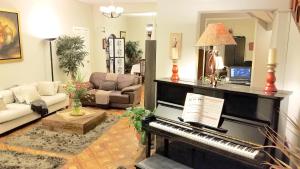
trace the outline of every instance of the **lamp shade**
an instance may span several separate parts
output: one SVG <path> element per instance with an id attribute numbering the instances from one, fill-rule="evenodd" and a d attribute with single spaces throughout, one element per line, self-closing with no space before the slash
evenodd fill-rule
<path id="1" fill-rule="evenodd" d="M 208 46 L 227 45 L 236 45 L 236 43 L 232 35 L 223 23 L 216 23 L 214 24 L 208 24 L 208 25 L 203 33 L 200 37 L 196 45 L 197 46 Z"/>

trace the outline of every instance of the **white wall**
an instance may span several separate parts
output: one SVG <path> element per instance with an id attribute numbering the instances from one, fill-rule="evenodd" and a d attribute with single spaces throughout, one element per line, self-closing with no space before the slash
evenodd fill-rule
<path id="1" fill-rule="evenodd" d="M 166 77 L 170 77 L 172 64 L 168 54 L 168 47 L 169 43 L 168 41 L 170 32 L 182 32 L 183 34 L 182 58 L 178 61 L 179 67 L 179 76 L 183 79 L 196 79 L 197 75 L 197 64 L 198 60 L 195 44 L 199 36 L 199 21 L 198 12 L 216 11 L 246 10 L 261 9 L 265 10 L 280 9 L 289 9 L 289 1 L 277 0 L 244 0 L 242 4 L 240 0 L 228 0 L 224 1 L 218 0 L 190 0 L 189 2 L 182 0 L 165 0 L 161 1 L 158 1 L 157 32 L 157 78 Z M 169 7 L 171 3 L 173 7 Z"/>
<path id="2" fill-rule="evenodd" d="M 50 31 L 54 31 L 55 34 L 59 33 L 62 34 L 69 34 L 72 30 L 72 26 L 80 26 L 92 29 L 92 7 L 89 5 L 81 3 L 75 0 L 30 0 L 1 0 L 0 3 L 1 8 L 19 12 L 20 20 L 22 46 L 24 59 L 22 62 L 0 64 L 0 89 L 8 87 L 15 84 L 28 83 L 35 81 L 46 80 L 46 79 L 50 80 L 51 76 L 49 62 L 50 58 L 49 49 L 49 44 L 43 39 L 50 35 Z M 64 76 L 61 72 L 56 70 L 55 75 L 55 80 L 63 80 Z M 56 58 L 54 68 L 58 69 Z M 91 49 L 91 55 L 93 55 L 93 49 Z M 55 49 L 52 50 L 55 54 Z"/>
<path id="3" fill-rule="evenodd" d="M 143 52 L 142 58 L 145 58 L 145 48 L 146 32 L 146 25 L 149 24 L 153 24 L 154 27 L 156 24 L 155 20 L 155 16 L 127 16 L 127 34 L 126 41 L 137 41 L 139 42 L 139 46 Z M 151 36 L 155 36 L 154 34 Z"/>
<path id="4" fill-rule="evenodd" d="M 291 17 L 290 11 L 286 10 L 284 11 L 276 11 L 275 13 L 275 17 L 273 23 L 273 30 L 271 43 L 271 47 L 277 49 L 277 64 L 278 62 L 276 69 L 276 84 L 277 88 L 282 89 L 283 89 L 285 75 L 286 63 L 286 58 L 288 47 L 289 33 Z"/>
<path id="5" fill-rule="evenodd" d="M 119 18 L 115 18 L 111 19 L 104 16 L 99 12 L 99 7 L 100 6 L 96 5 L 93 8 L 93 16 L 94 28 L 95 36 L 93 37 L 95 41 L 94 48 L 95 46 L 95 54 L 93 58 L 92 67 L 92 71 L 106 72 L 107 71 L 106 66 L 106 53 L 104 49 L 102 49 L 102 39 L 107 37 L 108 39 L 109 35 L 114 34 L 118 37 L 120 36 L 120 31 L 127 31 L 127 17 L 125 16 L 120 16 Z"/>
<path id="6" fill-rule="evenodd" d="M 293 93 L 290 97 L 288 111 L 289 116 L 297 122 L 297 124 L 300 124 L 300 106 L 299 102 L 300 98 L 300 77 L 298 73 L 299 71 L 300 59 L 299 55 L 300 51 L 299 43 L 300 45 L 300 32 L 297 28 L 295 23 L 292 18 L 292 20 L 290 24 L 290 29 L 288 41 L 288 51 L 287 55 L 286 68 L 284 77 L 284 89 L 287 90 L 292 91 Z M 297 137 L 293 132 L 293 130 L 290 125 L 288 125 L 287 130 L 287 135 L 288 139 L 294 142 L 294 141 L 298 141 L 298 145 L 299 143 L 299 134 Z"/>
<path id="7" fill-rule="evenodd" d="M 262 88 L 264 87 L 266 82 L 265 79 L 267 72 L 267 66 L 266 68 L 268 55 L 269 48 L 271 43 L 272 31 L 265 30 L 257 21 L 256 23 L 255 35 L 254 46 L 254 51 L 252 67 L 251 86 L 254 87 Z"/>
<path id="8" fill-rule="evenodd" d="M 107 71 L 106 66 L 106 55 L 105 50 L 102 49 L 102 39 L 109 36 L 111 34 L 115 34 L 118 38 L 120 35 L 120 31 L 126 31 L 126 41 L 131 40 L 136 40 L 140 41 L 140 47 L 144 49 L 144 40 L 142 41 L 146 32 L 144 24 L 153 19 L 152 17 L 134 17 L 122 15 L 118 18 L 112 18 L 114 19 L 104 17 L 99 10 L 100 5 L 109 5 L 107 4 L 97 4 L 93 6 L 93 16 L 95 36 L 95 45 L 94 43 L 95 50 L 95 54 L 93 58 L 92 67 L 92 71 L 96 71 L 105 72 Z M 156 3 L 139 3 L 137 4 L 114 4 L 124 7 L 124 13 L 128 14 L 146 12 L 151 12 L 156 11 Z M 106 29 L 104 34 L 103 29 Z"/>

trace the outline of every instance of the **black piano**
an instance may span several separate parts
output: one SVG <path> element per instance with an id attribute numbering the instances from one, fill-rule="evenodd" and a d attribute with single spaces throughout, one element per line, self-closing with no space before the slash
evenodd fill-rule
<path id="1" fill-rule="evenodd" d="M 275 154 L 274 150 L 258 148 L 261 146 L 271 144 L 260 131 L 267 126 L 280 133 L 285 125 L 283 117 L 281 113 L 286 112 L 288 97 L 291 93 L 287 91 L 279 91 L 276 93 L 266 93 L 262 90 L 251 88 L 247 86 L 228 84 L 220 84 L 214 88 L 209 85 L 205 85 L 198 82 L 184 81 L 172 82 L 168 79 L 154 80 L 157 84 L 157 107 L 155 111 L 155 116 L 147 118 L 143 122 L 143 128 L 145 129 L 148 139 L 146 157 L 150 156 L 151 139 L 153 145 L 153 135 L 156 135 L 154 144 L 156 153 L 163 156 L 192 168 L 199 169 L 252 169 L 267 167 L 261 164 L 269 159 L 266 153 Z M 187 93 L 195 93 L 225 99 L 220 122 L 218 128 L 212 128 L 208 126 L 184 123 L 180 119 Z"/>

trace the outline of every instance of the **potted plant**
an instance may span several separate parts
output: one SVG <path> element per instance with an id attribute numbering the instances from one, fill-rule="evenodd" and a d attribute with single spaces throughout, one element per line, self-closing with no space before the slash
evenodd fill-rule
<path id="1" fill-rule="evenodd" d="M 266 152 L 266 154 L 270 157 L 273 162 L 272 163 L 266 162 L 263 163 L 268 166 L 271 169 L 299 169 L 300 167 L 300 147 L 296 144 L 298 144 L 298 139 L 297 141 L 296 139 L 297 143 L 292 143 L 287 141 L 286 138 L 281 136 L 271 128 L 267 126 L 266 126 L 264 131 L 260 131 L 274 144 L 272 145 L 266 146 L 262 146 L 261 149 L 268 148 L 272 148 L 284 155 L 286 158 L 286 160 L 283 160 L 277 157 L 276 155 L 274 156 Z M 286 114 L 282 115 L 286 116 L 287 122 L 290 126 L 288 129 L 298 137 L 300 136 L 300 124 L 298 123 Z"/>
<path id="2" fill-rule="evenodd" d="M 56 43 L 56 47 L 57 47 L 56 53 L 58 57 L 59 66 L 62 70 L 62 71 L 68 75 L 71 75 L 71 79 L 75 79 L 76 73 L 78 70 L 80 66 L 84 66 L 83 62 L 84 58 L 88 53 L 84 50 L 84 41 L 81 37 L 77 36 L 76 37 L 66 36 L 61 36 L 63 37 L 59 37 Z"/>
<path id="3" fill-rule="evenodd" d="M 74 80 L 69 81 L 66 86 L 65 89 L 65 91 L 69 94 L 71 99 L 72 99 L 72 106 L 73 110 L 70 113 L 70 115 L 76 116 L 80 116 L 84 115 L 84 111 L 82 111 L 81 97 L 85 95 L 87 91 L 87 87 L 86 83 L 83 83 L 83 77 L 80 75 L 82 74 L 77 73 Z"/>
<path id="4" fill-rule="evenodd" d="M 144 52 L 140 49 L 139 48 L 139 43 L 136 41 L 127 41 L 125 45 L 125 73 L 130 73 L 131 69 L 133 65 L 139 63 L 140 59 L 141 61 L 141 56 L 143 53 Z"/>
<path id="5" fill-rule="evenodd" d="M 126 110 L 126 112 L 121 116 L 124 117 L 128 117 L 130 122 L 130 125 L 134 127 L 137 133 L 137 136 L 141 143 L 144 144 L 145 144 L 146 140 L 146 134 L 144 130 L 142 128 L 142 120 L 154 114 L 150 111 L 140 107 L 131 107 Z"/>

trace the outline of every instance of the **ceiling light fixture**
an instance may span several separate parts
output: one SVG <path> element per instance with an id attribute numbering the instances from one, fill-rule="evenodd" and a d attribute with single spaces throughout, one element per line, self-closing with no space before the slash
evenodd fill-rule
<path id="1" fill-rule="evenodd" d="M 121 16 L 121 15 L 124 11 L 124 9 L 122 7 L 116 6 L 113 5 L 113 1 L 111 1 L 111 5 L 109 6 L 101 6 L 100 8 L 100 12 L 105 16 L 109 18 L 116 18 L 120 16 Z"/>

